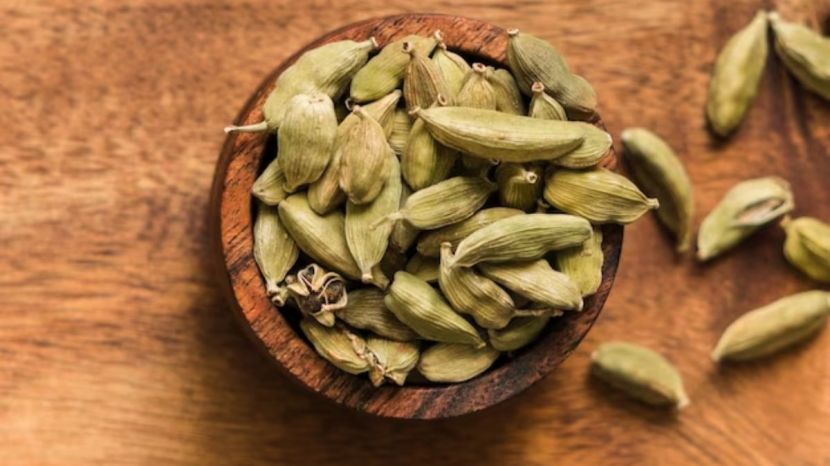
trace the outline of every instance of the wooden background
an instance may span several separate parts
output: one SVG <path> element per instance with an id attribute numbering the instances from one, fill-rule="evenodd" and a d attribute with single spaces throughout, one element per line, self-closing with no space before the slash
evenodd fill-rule
<path id="1" fill-rule="evenodd" d="M 718 47 L 760 7 L 775 8 L 772 1 L 592 0 L 458 2 L 382 0 L 342 1 L 25 1 L 0 1 L 0 394 L 0 465 L 166 464 L 482 464 L 733 464 L 830 465 L 830 331 L 810 344 L 765 362 L 715 369 L 707 355 L 721 329 L 742 312 L 783 295 L 815 286 L 788 269 L 780 252 L 781 230 L 771 227 L 723 259 L 704 267 L 674 255 L 652 217 L 628 228 L 621 269 L 606 309 L 586 341 L 561 369 L 519 397 L 482 413 L 446 421 L 401 423 L 362 416 L 320 401 L 283 379 L 247 341 L 220 296 L 209 268 L 206 213 L 213 166 L 225 135 L 220 133 L 264 75 L 285 57 L 326 30 L 372 16 L 419 10 L 464 14 L 550 38 L 598 91 L 603 115 L 613 135 L 633 124 L 650 127 L 670 141 L 686 162 L 697 191 L 698 221 L 735 181 L 775 173 L 793 181 L 800 213 L 830 218 L 830 105 L 801 90 L 772 57 L 763 78 L 761 94 L 745 125 L 729 144 L 715 144 L 705 131 L 702 110 L 709 71 Z M 617 338 L 642 343 L 666 354 L 684 374 L 693 404 L 676 416 L 639 406 L 587 378 L 588 355 L 600 342 Z M 787 17 L 826 27 L 830 3 L 790 0 L 776 6 Z"/>

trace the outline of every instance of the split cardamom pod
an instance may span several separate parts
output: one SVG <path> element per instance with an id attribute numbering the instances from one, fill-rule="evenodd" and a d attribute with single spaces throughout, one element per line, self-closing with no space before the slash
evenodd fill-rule
<path id="1" fill-rule="evenodd" d="M 513 318 L 508 325 L 502 329 L 488 329 L 489 344 L 496 350 L 504 352 L 515 351 L 535 341 L 550 320 L 554 315 L 541 315 L 543 316 L 521 317 Z M 560 311 L 557 315 L 562 315 Z"/>
<path id="2" fill-rule="evenodd" d="M 313 182 L 320 178 L 331 160 L 338 125 L 332 100 L 326 94 L 317 94 L 313 95 L 299 94 L 288 101 L 282 122 L 278 130 L 278 151 L 277 160 L 281 167 L 285 178 L 285 189 L 290 192 L 296 191 L 299 187 Z"/>
<path id="3" fill-rule="evenodd" d="M 525 115 L 526 111 L 524 101 L 517 83 L 512 74 L 506 70 L 502 69 L 494 69 L 488 66 L 486 76 L 494 90 L 496 103 L 496 109 L 500 112 L 517 115 Z"/>
<path id="4" fill-rule="evenodd" d="M 770 13 L 769 17 L 775 36 L 775 51 L 787 68 L 799 81 L 802 85 L 825 99 L 830 99 L 830 48 L 830 41 L 819 33 L 805 26 L 784 21 L 777 13 Z"/>
<path id="5" fill-rule="evenodd" d="M 493 87 L 486 77 L 487 67 L 480 63 L 474 63 L 471 69 L 467 75 L 455 99 L 455 103 L 459 106 L 472 108 L 496 110 L 497 106 L 495 92 Z"/>
<path id="6" fill-rule="evenodd" d="M 412 126 L 412 122 L 408 113 L 405 109 L 401 108 L 395 110 L 393 118 L 392 131 L 388 138 L 389 143 L 396 155 L 400 158 L 403 154 L 407 143 Z"/>
<path id="7" fill-rule="evenodd" d="M 273 159 L 252 186 L 252 194 L 262 202 L 270 206 L 277 206 L 288 194 L 285 187 L 286 182 L 284 174 L 280 165 L 276 159 Z"/>
<path id="8" fill-rule="evenodd" d="M 453 99 L 457 96 L 471 68 L 463 57 L 448 50 L 444 42 L 440 41 L 431 59 L 446 84 L 449 91 L 448 98 Z"/>
<path id="9" fill-rule="evenodd" d="M 312 264 L 299 271 L 296 275 L 291 275 L 286 278 L 287 292 L 303 315 L 313 317 L 319 324 L 329 327 L 335 325 L 335 312 L 347 305 L 348 299 L 344 280 L 339 274 L 327 271 L 317 264 Z"/>
<path id="10" fill-rule="evenodd" d="M 566 275 L 553 269 L 547 261 L 543 259 L 533 261 L 494 263 L 478 263 L 478 268 L 484 275 L 510 290 L 529 299 L 534 302 L 560 310 L 568 310 L 581 311 L 583 306 L 582 294 L 578 286 Z"/>
<path id="11" fill-rule="evenodd" d="M 478 211 L 474 215 L 467 219 L 436 230 L 425 232 L 418 241 L 416 248 L 419 254 L 428 257 L 440 257 L 440 252 L 441 244 L 448 241 L 454 248 L 465 238 L 476 231 L 499 220 L 523 214 L 521 210 L 504 207 L 494 207 Z"/>
<path id="12" fill-rule="evenodd" d="M 356 335 L 341 327 L 326 327 L 311 319 L 305 318 L 300 323 L 301 330 L 312 344 L 318 354 L 339 369 L 351 374 L 360 374 L 368 371 L 370 366 L 366 358 L 367 354 L 366 343 L 360 336 Z"/>
<path id="13" fill-rule="evenodd" d="M 362 103 L 375 100 L 391 92 L 399 87 L 404 77 L 409 60 L 408 55 L 401 53 L 403 44 L 407 42 L 423 56 L 428 56 L 438 43 L 435 37 L 424 37 L 416 35 L 409 35 L 392 42 L 383 47 L 379 53 L 366 63 L 354 76 L 351 83 L 350 96 L 354 102 Z"/>
<path id="14" fill-rule="evenodd" d="M 266 282 L 266 291 L 277 306 L 284 306 L 286 295 L 285 289 L 282 283 L 288 272 L 297 261 L 299 253 L 297 245 L 284 228 L 280 220 L 277 207 L 272 206 L 259 202 L 257 208 L 257 215 L 254 227 L 254 258 Z"/>
<path id="15" fill-rule="evenodd" d="M 794 220 L 786 218 L 782 224 L 786 234 L 786 238 L 784 246 L 784 255 L 790 263 L 814 280 L 821 282 L 830 283 L 830 225 L 814 218 L 802 217 Z"/>
<path id="16" fill-rule="evenodd" d="M 416 366 L 420 357 L 419 343 L 415 341 L 398 341 L 369 336 L 366 341 L 368 351 L 371 356 L 369 375 L 370 380 L 375 387 L 381 386 L 386 379 L 390 380 L 399 386 L 403 386 L 408 375 Z"/>
<path id="17" fill-rule="evenodd" d="M 439 281 L 440 269 L 439 259 L 432 257 L 426 257 L 417 253 L 406 263 L 405 271 L 429 283 L 436 283 Z"/>
<path id="18" fill-rule="evenodd" d="M 580 246 L 564 249 L 556 253 L 555 259 L 558 270 L 568 276 L 580 289 L 583 298 L 595 294 L 602 282 L 602 271 L 604 260 L 604 255 L 602 249 L 602 232 L 600 228 L 595 227 L 591 239 L 587 240 Z"/>
<path id="19" fill-rule="evenodd" d="M 395 155 L 387 142 L 383 127 L 357 105 L 353 111 L 360 119 L 358 123 L 346 133 L 336 152 L 340 152 L 339 186 L 353 204 L 364 204 L 372 201 L 377 197 L 389 176 L 390 170 L 390 156 Z"/>
<path id="20" fill-rule="evenodd" d="M 409 61 L 404 79 L 403 92 L 407 107 L 410 112 L 416 108 L 429 108 L 437 102 L 439 96 L 444 96 L 450 103 L 452 100 L 450 91 L 441 73 L 433 62 L 426 55 L 422 53 L 409 42 L 404 42 L 402 49 L 404 53 L 409 55 Z"/>
<path id="21" fill-rule="evenodd" d="M 409 186 L 415 191 L 428 187 L 446 179 L 455 164 L 457 157 L 456 152 L 439 144 L 426 129 L 424 121 L 419 118 L 412 125 L 404 151 L 401 157 L 401 170 L 404 178 Z"/>
<path id="22" fill-rule="evenodd" d="M 428 381 L 443 383 L 453 383 L 467 381 L 483 373 L 498 359 L 500 353 L 494 349 L 486 346 L 478 348 L 463 344 L 455 344 L 439 343 L 424 351 L 417 366 L 418 372 L 424 376 Z"/>
<path id="23" fill-rule="evenodd" d="M 535 207 L 542 191 L 542 168 L 537 165 L 532 165 L 509 163 L 502 163 L 497 168 L 495 174 L 500 203 L 505 206 L 525 211 L 529 211 Z"/>
<path id="24" fill-rule="evenodd" d="M 552 120 L 567 120 L 567 115 L 564 107 L 552 97 L 545 92 L 545 85 L 539 81 L 532 83 L 531 88 L 532 95 L 529 107 L 529 116 L 533 118 Z"/>
<path id="25" fill-rule="evenodd" d="M 343 321 L 350 326 L 359 329 L 366 330 L 385 338 L 400 341 L 408 341 L 418 339 L 418 335 L 394 316 L 386 307 L 384 303 L 384 292 L 376 288 L 367 288 L 348 291 L 348 301 L 345 307 L 340 309 L 335 312 L 337 318 Z"/>
<path id="26" fill-rule="evenodd" d="M 390 247 L 402 253 L 407 252 L 418 237 L 420 231 L 413 226 L 406 220 L 400 220 L 393 223 L 392 232 L 389 239 Z M 408 199 L 412 194 L 412 190 L 403 182 L 401 188 L 401 198 L 399 204 L 399 210 L 402 209 Z"/>

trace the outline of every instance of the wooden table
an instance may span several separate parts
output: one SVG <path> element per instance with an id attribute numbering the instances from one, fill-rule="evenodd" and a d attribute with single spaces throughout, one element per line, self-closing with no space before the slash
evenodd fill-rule
<path id="1" fill-rule="evenodd" d="M 705 267 L 675 255 L 652 217 L 628 228 L 620 274 L 607 307 L 588 339 L 560 370 L 518 398 L 479 414 L 445 421 L 401 423 L 360 416 L 320 401 L 283 379 L 244 337 L 219 294 L 209 267 L 206 211 L 213 166 L 224 137 L 221 132 L 262 77 L 279 61 L 326 30 L 372 16 L 419 10 L 462 14 L 525 30 L 552 40 L 599 92 L 602 113 L 615 136 L 625 127 L 643 125 L 663 135 L 683 157 L 697 190 L 698 222 L 735 181 L 775 173 L 793 181 L 799 213 L 830 219 L 830 105 L 799 88 L 774 57 L 769 61 L 760 95 L 743 128 L 728 144 L 715 144 L 704 128 L 702 110 L 709 71 L 718 47 L 759 8 L 774 3 L 751 1 L 620 0 L 494 1 L 476 5 L 465 2 L 374 0 L 332 2 L 167 0 L 74 2 L 55 0 L 0 3 L 0 264 L 0 465 L 177 464 L 526 464 L 754 464 L 829 465 L 830 457 L 830 335 L 768 361 L 717 370 L 707 356 L 721 329 L 742 312 L 788 293 L 816 286 L 789 269 L 780 253 L 782 231 L 768 228 L 725 258 Z M 666 354 L 682 370 L 693 403 L 678 416 L 642 407 L 588 379 L 586 370 L 590 351 L 610 338 L 643 343 Z M 777 5 L 785 17 L 825 26 L 830 4 L 791 0 Z"/>

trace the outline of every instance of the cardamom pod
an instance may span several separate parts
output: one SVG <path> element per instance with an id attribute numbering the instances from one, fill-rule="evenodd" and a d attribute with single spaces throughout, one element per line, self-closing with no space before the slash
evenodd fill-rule
<path id="1" fill-rule="evenodd" d="M 361 107 L 356 106 L 353 112 L 361 118 L 358 123 L 345 134 L 336 151 L 340 153 L 339 185 L 350 201 L 355 204 L 362 204 L 369 203 L 377 197 L 389 176 L 390 170 L 390 157 L 394 153 L 388 144 L 382 126 L 370 116 Z"/>
<path id="2" fill-rule="evenodd" d="M 417 119 L 412 126 L 404 151 L 401 157 L 401 170 L 404 178 L 409 186 L 415 191 L 428 187 L 446 179 L 453 167 L 457 158 L 456 152 L 445 147 L 435 141 L 426 128 L 423 120 Z"/>
<path id="3" fill-rule="evenodd" d="M 401 220 L 394 223 L 389 241 L 392 248 L 402 253 L 406 253 L 417 239 L 420 231 L 413 226 L 406 220 Z M 412 194 L 412 190 L 404 183 L 402 183 L 401 196 L 399 204 L 399 210 L 403 207 L 408 199 Z"/>
<path id="4" fill-rule="evenodd" d="M 318 354 L 339 369 L 351 374 L 359 374 L 368 371 L 370 366 L 366 358 L 366 342 L 360 337 L 341 327 L 326 327 L 311 319 L 301 319 L 300 326 L 302 331 L 312 344 Z"/>
<path id="5" fill-rule="evenodd" d="M 394 120 L 397 109 L 397 105 L 402 96 L 401 90 L 394 90 L 385 96 L 377 100 L 361 105 L 363 110 L 383 127 L 386 138 L 389 139 L 394 129 L 395 122 Z M 359 121 L 359 117 L 355 114 L 354 122 Z"/>
<path id="6" fill-rule="evenodd" d="M 409 57 L 401 52 L 404 43 L 409 42 L 422 56 L 428 56 L 438 43 L 435 37 L 425 37 L 414 35 L 409 35 L 392 42 L 383 47 L 379 53 L 366 63 L 354 76 L 351 83 L 350 96 L 353 101 L 360 103 L 376 100 L 399 87 L 405 75 L 406 69 L 409 62 Z"/>
<path id="7" fill-rule="evenodd" d="M 401 341 L 389 340 L 373 336 L 369 336 L 367 340 L 367 348 L 371 358 L 369 373 L 369 378 L 375 387 L 380 387 L 387 378 L 399 386 L 403 386 L 408 375 L 416 366 L 420 357 L 419 343 L 415 341 Z"/>
<path id="8" fill-rule="evenodd" d="M 612 137 L 605 131 L 592 124 L 583 122 L 572 122 L 583 130 L 584 141 L 576 149 L 563 156 L 552 161 L 553 164 L 562 167 L 576 169 L 581 169 L 595 166 L 601 162 L 610 151 L 612 143 Z"/>
<path id="9" fill-rule="evenodd" d="M 288 101 L 283 119 L 278 131 L 278 151 L 277 160 L 281 167 L 285 177 L 285 190 L 293 192 L 301 186 L 315 181 L 320 178 L 331 160 L 337 129 L 337 123 L 332 100 L 326 94 L 317 94 L 313 95 L 299 94 Z"/>
<path id="10" fill-rule="evenodd" d="M 384 300 L 385 305 L 398 319 L 424 338 L 430 340 L 449 343 L 458 343 L 477 346 L 484 346 L 483 341 L 474 327 L 452 309 L 436 290 L 424 281 L 406 272 L 397 272 Z"/>
<path id="11" fill-rule="evenodd" d="M 512 74 L 506 70 L 502 69 L 494 69 L 488 66 L 486 76 L 493 88 L 495 94 L 496 104 L 496 110 L 506 113 L 517 115 L 525 115 L 526 111 L 525 104 L 518 86 Z"/>
<path id="12" fill-rule="evenodd" d="M 612 223 L 627 224 L 636 220 L 648 211 L 659 208 L 659 201 L 645 196 L 633 183 L 623 176 L 606 169 L 599 168 L 586 171 L 581 171 L 566 169 L 558 169 L 548 174 L 544 191 L 544 199 L 552 205 L 565 212 L 582 217 L 596 224 Z"/>
<path id="13" fill-rule="evenodd" d="M 786 238 L 784 246 L 784 255 L 790 263 L 814 280 L 821 282 L 830 283 L 830 225 L 814 218 L 802 217 L 794 220 L 786 219 L 782 224 L 786 234 Z"/>
<path id="14" fill-rule="evenodd" d="M 403 155 L 409 136 L 412 126 L 412 122 L 408 113 L 405 109 L 401 108 L 395 111 L 393 118 L 392 132 L 387 140 L 395 153 L 399 158 Z"/>
<path id="15" fill-rule="evenodd" d="M 293 275 L 287 276 L 286 281 L 288 294 L 292 299 L 303 315 L 313 317 L 316 321 L 325 326 L 330 327 L 335 324 L 335 311 L 343 308 L 347 305 L 348 299 L 344 280 L 339 274 L 327 271 L 317 264 L 311 264 Z"/>
<path id="16" fill-rule="evenodd" d="M 488 346 L 478 348 L 463 344 L 454 344 L 440 343 L 432 346 L 423 352 L 417 366 L 418 372 L 430 381 L 442 383 L 454 383 L 467 381 L 485 372 L 498 358 L 501 353 Z"/>
<path id="17" fill-rule="evenodd" d="M 542 190 L 542 168 L 537 165 L 530 165 L 510 163 L 503 163 L 498 166 L 495 173 L 496 182 L 498 186 L 499 199 L 502 205 L 524 211 L 528 211 L 535 207 Z"/>
<path id="18" fill-rule="evenodd" d="M 583 297 L 594 295 L 602 282 L 602 271 L 604 259 L 602 248 L 602 232 L 600 228 L 595 227 L 591 238 L 580 246 L 561 250 L 557 252 L 555 258 L 557 269 L 569 277 L 578 287 Z"/>
<path id="19" fill-rule="evenodd" d="M 458 106 L 472 108 L 496 110 L 497 109 L 495 92 L 493 87 L 486 77 L 487 67 L 480 63 L 474 63 L 471 69 L 466 76 L 461 88 L 457 94 L 455 101 Z"/>
<path id="20" fill-rule="evenodd" d="M 382 337 L 399 341 L 408 341 L 418 339 L 418 335 L 394 316 L 386 307 L 384 303 L 384 292 L 376 288 L 367 288 L 348 291 L 348 302 L 346 307 L 340 309 L 335 312 L 337 318 L 342 320 L 347 324 L 355 328 L 369 331 Z"/>
<path id="21" fill-rule="evenodd" d="M 452 246 L 448 243 L 442 243 L 439 280 L 440 288 L 446 298 L 456 311 L 472 316 L 478 325 L 485 328 L 499 329 L 505 327 L 513 316 L 515 306 L 509 294 L 498 286 L 495 282 L 477 273 L 472 269 L 459 267 L 451 268 L 447 266 L 452 256 Z"/>
<path id="22" fill-rule="evenodd" d="M 416 108 L 429 108 L 437 102 L 439 95 L 444 97 L 451 103 L 452 95 L 441 73 L 436 66 L 427 56 L 418 50 L 409 42 L 404 42 L 402 49 L 404 53 L 409 55 L 409 62 L 407 66 L 403 86 L 403 93 L 407 108 L 410 112 Z"/>
<path id="23" fill-rule="evenodd" d="M 436 283 L 439 281 L 440 269 L 439 259 L 432 257 L 426 257 L 416 253 L 412 257 L 407 263 L 405 269 L 407 272 L 429 283 Z"/>
<path id="24" fill-rule="evenodd" d="M 579 287 L 565 274 L 554 270 L 545 259 L 539 259 L 534 261 L 495 263 L 478 263 L 479 270 L 486 276 L 510 290 L 544 306 L 548 306 L 556 309 L 580 311 L 583 306 L 582 296 Z"/>
<path id="25" fill-rule="evenodd" d="M 465 238 L 476 231 L 499 220 L 523 214 L 521 210 L 504 207 L 493 207 L 476 212 L 472 217 L 457 223 L 435 230 L 424 233 L 418 241 L 416 248 L 419 254 L 428 257 L 440 257 L 440 252 L 441 244 L 448 241 L 454 248 Z"/>
<path id="26" fill-rule="evenodd" d="M 434 138 L 444 145 L 470 155 L 485 159 L 492 159 L 504 162 L 525 162 L 557 159 L 576 149 L 584 139 L 584 128 L 574 122 L 543 120 L 517 115 L 508 114 L 492 110 L 474 109 L 459 107 L 435 107 L 427 109 L 418 109 L 414 113 L 425 121 L 427 128 Z"/>
<path id="27" fill-rule="evenodd" d="M 677 252 L 686 252 L 691 244 L 694 207 L 692 185 L 680 160 L 668 144 L 655 134 L 645 128 L 631 128 L 623 131 L 621 137 L 626 153 L 626 158 L 636 181 L 646 194 L 659 200 L 660 208 L 655 212 L 663 224 L 677 239 Z"/>
<path id="28" fill-rule="evenodd" d="M 457 96 L 471 68 L 463 57 L 448 50 L 444 42 L 440 41 L 431 59 L 447 86 L 449 93 L 447 97 L 452 99 Z"/>
<path id="29" fill-rule="evenodd" d="M 552 120 L 567 120 L 567 115 L 564 107 L 552 97 L 545 92 L 545 85 L 539 81 L 532 83 L 531 87 L 532 95 L 529 107 L 529 116 L 533 118 Z"/>
<path id="30" fill-rule="evenodd" d="M 712 359 L 716 361 L 728 360 L 739 361 L 755 359 L 775 353 L 811 338 L 823 328 L 830 312 L 830 293 L 818 290 L 814 290 L 788 296 L 762 307 L 746 313 L 729 325 L 720 338 L 712 354 Z"/>
<path id="31" fill-rule="evenodd" d="M 770 13 L 769 17 L 775 36 L 775 50 L 788 70 L 800 81 L 803 86 L 819 95 L 825 99 L 830 99 L 830 60 L 826 57 L 830 56 L 830 41 L 819 33 L 805 26 L 784 21 L 777 13 Z"/>
<path id="32" fill-rule="evenodd" d="M 345 227 L 345 234 L 347 243 L 352 256 L 361 271 L 361 280 L 365 283 L 371 282 L 373 278 L 373 269 L 379 264 L 387 249 L 392 227 L 392 223 L 386 223 L 376 228 L 372 228 L 372 224 L 379 219 L 384 218 L 398 210 L 401 196 L 401 182 L 399 162 L 393 154 L 388 153 L 391 169 L 387 179 L 378 195 L 372 202 L 364 204 L 355 204 L 350 201 L 346 204 Z"/>
<path id="33" fill-rule="evenodd" d="M 278 161 L 275 159 L 270 162 L 266 168 L 255 181 L 252 187 L 252 194 L 263 203 L 272 206 L 278 205 L 287 195 L 285 184 L 285 177 Z"/>
<path id="34" fill-rule="evenodd" d="M 545 87 L 546 91 L 567 109 L 580 114 L 593 114 L 596 110 L 596 95 L 593 89 L 584 78 L 572 73 L 564 59 L 550 43 L 530 35 L 521 33 L 516 28 L 508 31 L 509 39 L 507 49 L 508 64 L 517 80 L 520 88 L 527 95 L 531 95 L 531 85 L 535 82 L 541 82 Z"/>
<path id="35" fill-rule="evenodd" d="M 624 342 L 609 342 L 601 345 L 592 355 L 592 373 L 600 379 L 630 396 L 648 404 L 659 406 L 673 406 L 679 409 L 685 407 L 689 402 L 680 374 L 663 356 L 647 348 Z"/>
<path id="36" fill-rule="evenodd" d="M 734 247 L 741 241 L 763 226 L 791 211 L 794 207 L 794 199 L 788 182 L 778 177 L 764 177 L 741 182 L 729 190 L 721 201 L 704 219 L 699 230 L 697 242 L 697 256 L 699 260 L 706 261 Z"/>
<path id="37" fill-rule="evenodd" d="M 507 352 L 510 351 L 515 351 L 535 341 L 550 320 L 553 315 L 543 315 L 536 317 L 517 317 L 511 320 L 509 324 L 502 329 L 489 329 L 488 332 L 490 346 L 499 351 Z"/>
<path id="38" fill-rule="evenodd" d="M 461 241 L 457 246 L 455 255 L 446 264 L 451 267 L 456 266 L 468 267 L 483 262 L 501 262 L 531 260 L 539 259 L 548 252 L 580 245 L 592 236 L 592 228 L 588 221 L 577 216 L 562 214 L 534 214 L 520 215 L 499 220 L 474 232 Z"/>
<path id="39" fill-rule="evenodd" d="M 254 257 L 261 272 L 266 282 L 266 291 L 277 306 L 283 306 L 285 302 L 285 293 L 282 283 L 288 272 L 298 259 L 299 250 L 296 244 L 283 227 L 280 220 L 277 208 L 260 202 L 257 205 L 257 215 L 254 226 Z"/>

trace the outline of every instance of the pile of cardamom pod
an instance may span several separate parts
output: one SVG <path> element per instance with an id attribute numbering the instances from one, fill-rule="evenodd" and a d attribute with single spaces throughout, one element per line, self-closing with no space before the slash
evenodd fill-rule
<path id="1" fill-rule="evenodd" d="M 572 72 L 553 46 L 542 40 L 511 29 L 507 51 L 509 70 L 473 63 L 446 48 L 439 32 L 429 38 L 411 35 L 390 43 L 373 55 L 375 40 L 334 42 L 306 52 L 279 76 L 263 107 L 264 121 L 227 131 L 270 131 L 277 136 L 277 152 L 251 188 L 257 204 L 254 253 L 272 301 L 284 312 L 301 312 L 300 328 L 316 351 L 339 369 L 356 375 L 367 372 L 374 385 L 410 381 L 448 383 L 465 381 L 486 371 L 497 359 L 534 341 L 553 317 L 583 309 L 583 298 L 595 293 L 603 277 L 600 224 L 631 222 L 658 205 L 625 177 L 598 166 L 609 153 L 613 138 L 589 121 L 596 118 L 596 97 L 588 81 Z"/>

